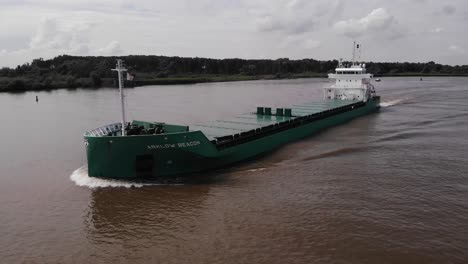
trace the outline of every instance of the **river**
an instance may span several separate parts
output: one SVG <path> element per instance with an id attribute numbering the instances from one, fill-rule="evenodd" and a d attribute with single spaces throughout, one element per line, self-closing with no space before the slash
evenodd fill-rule
<path id="1" fill-rule="evenodd" d="M 439 263 L 468 263 L 468 78 L 383 78 L 376 88 L 383 101 L 380 111 L 285 146 L 256 160 L 193 178 L 183 178 L 168 182 L 141 184 L 87 178 L 85 148 L 82 136 L 85 131 L 120 120 L 120 103 L 117 89 L 86 89 L 0 94 L 0 258 L 2 263 Z M 156 121 L 188 125 L 204 123 L 253 111 L 259 106 L 282 107 L 321 99 L 321 90 L 328 82 L 324 79 L 298 79 L 167 86 L 151 86 L 128 89 L 126 99 L 129 119 Z"/>

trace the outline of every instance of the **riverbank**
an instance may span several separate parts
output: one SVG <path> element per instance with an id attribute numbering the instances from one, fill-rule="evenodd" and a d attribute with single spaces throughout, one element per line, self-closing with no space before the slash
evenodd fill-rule
<path id="1" fill-rule="evenodd" d="M 70 88 L 90 88 L 113 87 L 117 86 L 117 78 L 101 78 L 97 79 L 89 78 L 77 78 L 67 75 L 53 75 L 52 77 L 42 78 L 22 77 L 18 78 L 0 77 L 0 92 L 43 91 Z M 126 87 L 142 86 L 149 85 L 171 85 L 190 84 L 216 82 L 229 82 L 242 81 L 263 80 L 286 79 L 309 78 L 326 78 L 326 74 L 314 73 L 300 73 L 302 74 L 268 75 L 215 75 L 177 75 L 160 78 L 156 76 L 146 75 L 142 78 L 136 78 L 132 81 L 125 81 Z"/>
<path id="2" fill-rule="evenodd" d="M 67 75 L 53 75 L 55 76 L 45 78 L 35 77 L 37 78 L 27 77 L 0 77 L 0 92 L 15 92 L 38 91 L 47 91 L 60 89 L 81 88 L 93 88 L 98 89 L 104 87 L 117 87 L 117 79 L 113 78 L 101 78 L 97 79 L 89 78 L 77 78 Z M 266 75 L 209 75 L 177 75 L 161 78 L 145 74 L 144 78 L 137 78 L 132 81 L 125 81 L 125 87 L 131 87 L 153 85 L 172 85 L 191 84 L 215 82 L 231 82 L 242 81 L 265 80 L 297 79 L 302 78 L 327 78 L 327 74 L 319 73 L 300 73 L 302 74 Z M 409 73 L 385 74 L 375 74 L 374 77 L 468 77 L 468 75 L 458 74 L 424 74 L 407 72 Z"/>
<path id="3" fill-rule="evenodd" d="M 65 88 L 89 88 L 112 87 L 116 86 L 116 74 L 110 70 L 115 67 L 116 59 L 121 59 L 125 62 L 125 66 L 133 79 L 127 86 L 190 84 L 212 82 L 229 82 L 268 79 L 325 78 L 329 72 L 333 72 L 338 64 L 338 60 L 327 60 L 321 61 L 308 58 L 304 59 L 292 60 L 287 58 L 269 59 L 220 59 L 189 57 L 173 57 L 149 55 L 132 55 L 117 57 L 91 56 L 76 56 L 62 55 L 49 59 L 35 59 L 30 63 L 26 63 L 13 68 L 4 67 L 0 69 L 0 91 L 11 92 L 50 90 Z M 468 65 L 442 65 L 431 61 L 426 63 L 394 62 L 365 62 L 367 71 L 373 73 L 375 77 L 398 76 L 468 76 Z"/>

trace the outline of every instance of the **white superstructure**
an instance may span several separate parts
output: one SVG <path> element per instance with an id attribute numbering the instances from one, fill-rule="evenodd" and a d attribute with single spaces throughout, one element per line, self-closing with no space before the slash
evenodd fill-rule
<path id="1" fill-rule="evenodd" d="M 355 59 L 356 49 L 360 49 L 360 45 L 354 44 L 353 55 L 353 59 L 351 65 L 347 67 L 343 64 L 341 58 L 338 66 L 335 70 L 335 73 L 331 73 L 327 76 L 331 79 L 335 79 L 335 83 L 329 87 L 324 89 L 324 98 L 330 100 L 349 100 L 366 101 L 370 98 L 375 95 L 374 86 L 371 84 L 372 74 L 366 72 L 365 64 L 358 63 Z"/>

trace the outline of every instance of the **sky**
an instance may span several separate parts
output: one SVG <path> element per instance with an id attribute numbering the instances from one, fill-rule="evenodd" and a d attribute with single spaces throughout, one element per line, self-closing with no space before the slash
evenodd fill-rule
<path id="1" fill-rule="evenodd" d="M 361 44 L 361 60 L 387 62 L 424 62 L 433 61 L 449 65 L 468 64 L 468 37 L 466 26 L 468 22 L 468 0 L 254 0 L 48 0 L 0 0 L 0 67 L 13 67 L 40 58 L 48 59 L 62 54 L 75 55 L 157 55 L 191 57 L 261 59 L 289 58 L 294 59 L 312 58 L 322 60 L 351 59 L 354 40 Z"/>

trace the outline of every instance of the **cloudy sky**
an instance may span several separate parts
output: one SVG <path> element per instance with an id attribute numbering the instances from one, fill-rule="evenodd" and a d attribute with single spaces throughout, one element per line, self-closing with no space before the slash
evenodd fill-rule
<path id="1" fill-rule="evenodd" d="M 110 55 L 149 54 L 175 56 L 223 58 L 260 58 L 275 59 L 281 57 L 327 59 L 350 58 L 353 40 L 360 42 L 363 48 L 362 59 L 368 61 L 402 61 L 421 62 L 434 61 L 446 64 L 468 64 L 468 0 L 266 0 L 51 0 L 0 0 L 0 66 L 14 67 L 39 57 L 50 58 L 61 54 L 82 55 Z"/>

